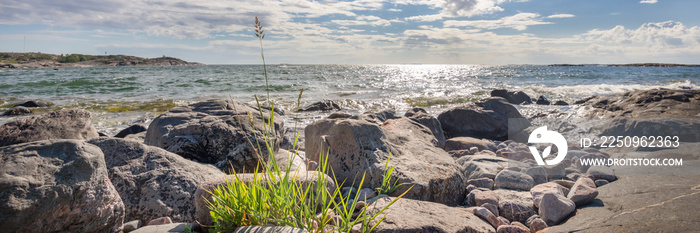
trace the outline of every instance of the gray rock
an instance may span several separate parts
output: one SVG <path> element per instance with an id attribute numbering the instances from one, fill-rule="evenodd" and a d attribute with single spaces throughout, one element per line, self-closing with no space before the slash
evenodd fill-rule
<path id="1" fill-rule="evenodd" d="M 535 166 L 537 167 L 532 167 L 527 169 L 525 173 L 531 177 L 532 177 L 536 185 L 539 184 L 546 183 L 548 179 L 547 178 L 547 174 L 546 169 L 540 166 Z"/>
<path id="2" fill-rule="evenodd" d="M 124 138 L 128 135 L 135 134 L 148 131 L 147 130 L 147 126 L 146 126 L 142 124 L 135 124 L 133 125 L 128 127 L 124 129 L 117 133 L 114 137 L 119 138 Z"/>
<path id="3" fill-rule="evenodd" d="M 249 173 L 245 173 L 243 174 L 220 176 L 215 176 L 199 185 L 199 186 L 194 194 L 195 206 L 196 210 L 195 219 L 198 223 L 204 226 L 209 226 L 213 224 L 210 213 L 210 209 L 206 201 L 212 201 L 212 196 L 210 192 L 212 192 L 216 189 L 225 185 L 230 181 L 235 182 L 237 180 L 248 183 L 254 180 L 255 174 Z M 309 187 L 315 188 L 319 179 L 319 172 L 313 171 L 306 172 L 293 173 L 289 178 L 295 181 L 304 188 Z M 334 192 L 336 188 L 335 184 L 331 178 L 325 174 L 321 174 L 326 183 L 325 185 L 329 194 Z M 270 178 L 266 176 L 258 177 L 264 181 Z M 319 212 L 322 207 L 319 206 Z M 284 177 L 284 173 L 280 175 Z"/>
<path id="4" fill-rule="evenodd" d="M 494 97 L 501 97 L 506 99 L 509 103 L 514 104 L 531 104 L 532 102 L 531 97 L 529 96 L 525 93 L 521 91 L 508 91 L 504 89 L 496 89 L 491 92 L 491 96 Z"/>
<path id="5" fill-rule="evenodd" d="M 145 226 L 137 229 L 137 230 L 131 232 L 134 233 L 185 233 L 185 228 L 189 227 L 191 228 L 195 224 L 189 223 L 169 223 L 171 224 L 153 225 Z"/>
<path id="6" fill-rule="evenodd" d="M 521 192 L 512 190 L 502 189 L 492 190 L 497 193 L 499 197 L 499 211 L 500 215 L 511 221 L 524 221 L 528 219 L 532 215 L 536 214 L 533 201 L 532 195 L 528 192 Z"/>
<path id="7" fill-rule="evenodd" d="M 144 143 L 146 134 L 147 132 L 144 131 L 139 133 L 126 135 L 124 138 L 126 140 L 130 140 L 135 141 L 140 143 Z"/>
<path id="8" fill-rule="evenodd" d="M 562 186 L 563 187 L 568 188 L 570 189 L 575 183 L 574 181 L 566 180 L 553 180 L 552 182 L 556 183 Z"/>
<path id="9" fill-rule="evenodd" d="M 577 207 L 581 207 L 589 203 L 595 199 L 598 195 L 598 191 L 594 181 L 587 177 L 580 177 L 576 182 L 571 189 L 567 196 L 571 200 L 575 203 Z"/>
<path id="10" fill-rule="evenodd" d="M 488 150 L 495 151 L 496 149 L 495 143 L 490 140 L 486 139 L 481 139 L 470 137 L 456 137 L 446 140 L 444 148 L 447 152 L 451 151 L 469 149 L 475 146 L 479 150 Z"/>
<path id="11" fill-rule="evenodd" d="M 0 207 L 0 229 L 9 232 L 111 232 L 120 231 L 124 218 L 124 205 L 119 195 L 110 181 L 102 152 L 98 147 L 76 140 L 47 140 L 13 145 L 0 148 Z"/>
<path id="12" fill-rule="evenodd" d="M 384 212 L 382 214 L 386 214 L 386 218 L 375 228 L 374 232 L 384 233 L 389 232 L 402 232 L 400 233 L 417 232 L 425 233 L 432 232 L 494 232 L 494 227 L 487 222 L 474 215 L 472 210 L 468 208 L 456 207 L 450 207 L 442 204 L 403 198 L 397 201 Z M 378 199 L 373 208 L 368 209 L 370 214 L 374 214 L 386 206 L 394 199 L 386 197 Z M 370 225 L 374 225 L 379 218 L 370 221 Z M 484 209 L 488 214 L 490 212 Z"/>
<path id="13" fill-rule="evenodd" d="M 173 222 L 171 218 L 166 216 L 167 217 L 161 217 L 150 220 L 147 225 L 150 226 L 159 225 L 172 224 Z"/>
<path id="14" fill-rule="evenodd" d="M 535 184 L 533 178 L 528 175 L 524 173 L 513 171 L 506 169 L 504 169 L 495 176 L 494 183 L 494 187 L 497 188 L 507 189 L 530 190 Z"/>
<path id="15" fill-rule="evenodd" d="M 552 102 L 547 99 L 547 98 L 543 96 L 539 96 L 539 97 L 536 102 L 537 105 L 550 105 L 551 103 Z"/>
<path id="16" fill-rule="evenodd" d="M 497 173 L 499 173 L 505 167 L 509 165 L 513 164 L 514 161 L 503 158 L 493 156 L 489 155 L 474 155 L 462 157 L 456 160 L 457 164 L 461 165 L 461 169 L 466 178 L 470 179 L 474 179 L 485 178 L 494 179 Z"/>
<path id="17" fill-rule="evenodd" d="M 436 118 L 429 114 L 422 108 L 414 108 L 407 111 L 404 116 L 426 127 L 430 130 L 437 141 L 434 145 L 440 148 L 445 147 L 446 139 L 442 127 L 440 123 Z"/>
<path id="18" fill-rule="evenodd" d="M 301 108 L 297 110 L 298 112 L 319 111 L 328 111 L 339 110 L 341 109 L 339 105 L 334 102 L 330 100 L 321 100 L 323 101 L 316 102 Z"/>
<path id="19" fill-rule="evenodd" d="M 696 107 L 700 104 L 700 90 L 638 90 L 624 93 L 591 97 L 576 102 L 587 107 L 592 107 L 594 110 L 580 117 L 591 118 L 662 118 L 666 117 L 671 118 L 696 118 L 700 112 L 700 108 Z"/>
<path id="20" fill-rule="evenodd" d="M 18 106 L 22 107 L 31 108 L 41 107 L 45 107 L 49 106 L 49 104 L 45 102 L 41 101 L 26 101 L 26 102 L 19 104 L 18 104 L 13 107 L 18 107 Z"/>
<path id="21" fill-rule="evenodd" d="M 480 178 L 467 180 L 467 184 L 469 185 L 473 185 L 478 188 L 483 188 L 492 189 L 493 187 L 494 182 L 492 179 L 484 177 L 485 178 Z"/>
<path id="22" fill-rule="evenodd" d="M 484 203 L 484 204 L 480 206 L 483 207 L 487 209 L 496 216 L 499 216 L 500 214 L 498 209 L 498 205 L 495 205 L 491 203 Z"/>
<path id="23" fill-rule="evenodd" d="M 552 104 L 554 105 L 562 106 L 566 106 L 570 105 L 566 102 L 561 100 L 559 100 L 554 103 Z"/>
<path id="24" fill-rule="evenodd" d="M 389 166 L 397 166 L 392 175 L 392 179 L 398 179 L 400 183 L 406 183 L 410 184 L 399 187 L 393 195 L 397 195 L 402 193 L 412 186 L 411 190 L 404 196 L 407 198 L 430 201 L 452 205 L 460 204 L 465 194 L 464 178 L 453 159 L 443 150 L 435 146 L 437 141 L 430 129 L 408 118 L 388 119 L 380 125 L 373 122 L 381 117 L 364 115 L 347 119 L 324 119 L 308 125 L 305 130 L 307 155 L 312 161 L 319 161 L 319 154 L 328 152 L 330 158 L 328 162 L 339 182 L 359 186 L 359 179 L 365 174 L 364 187 L 377 188 L 381 185 L 387 159 L 391 156 Z"/>
<path id="25" fill-rule="evenodd" d="M 256 148 L 265 148 L 263 127 L 271 112 L 263 108 L 261 117 L 259 109 L 247 104 L 231 100 L 210 100 L 185 106 L 181 106 L 171 109 L 155 118 L 149 126 L 145 140 L 146 144 L 159 147 L 192 160 L 199 162 L 213 164 L 220 169 L 228 171 L 232 167 L 236 172 L 253 171 L 261 162 L 269 160 L 269 153 L 256 154 Z M 276 152 L 283 140 L 284 127 L 281 118 L 277 114 L 271 132 L 271 142 Z M 252 114 L 252 125 L 248 113 Z"/>
<path id="26" fill-rule="evenodd" d="M 282 171 L 287 171 L 287 167 L 291 171 L 307 171 L 305 154 L 303 151 L 291 152 L 287 150 L 283 149 L 279 149 L 275 157 L 276 162 Z"/>
<path id="27" fill-rule="evenodd" d="M 530 126 L 530 122 L 521 115 L 516 108 L 508 103 L 505 99 L 492 97 L 476 103 L 470 103 L 464 106 L 454 108 L 439 114 L 438 119 L 442 125 L 444 131 L 449 138 L 458 137 L 468 137 L 485 138 L 495 140 L 507 140 L 509 131 L 517 133 Z M 509 117 L 511 119 L 509 124 Z"/>
<path id="28" fill-rule="evenodd" d="M 554 193 L 547 192 L 543 194 L 541 202 L 539 206 L 539 216 L 549 225 L 555 225 L 561 222 L 570 216 L 575 210 L 576 206 L 574 202 L 561 195 Z"/>
<path id="29" fill-rule="evenodd" d="M 530 191 L 531 194 L 533 198 L 533 202 L 535 207 L 539 207 L 542 200 L 543 195 L 546 193 L 552 193 L 560 195 L 565 196 L 564 192 L 563 187 L 556 183 L 552 182 L 547 182 L 549 183 L 545 183 L 534 186 Z"/>
<path id="30" fill-rule="evenodd" d="M 307 233 L 309 232 L 303 229 L 302 229 L 285 226 L 243 226 L 245 227 L 240 227 L 235 230 L 234 233 Z"/>
<path id="31" fill-rule="evenodd" d="M 587 173 L 591 175 L 597 179 L 602 179 L 606 180 L 610 182 L 615 181 L 617 178 L 613 169 L 609 167 L 603 166 L 592 166 L 588 169 Z"/>
<path id="32" fill-rule="evenodd" d="M 0 126 L 0 147 L 10 145 L 28 142 L 55 139 L 71 139 L 88 140 L 99 136 L 92 124 L 91 113 L 87 111 L 78 109 L 67 109 L 13 121 Z"/>
<path id="33" fill-rule="evenodd" d="M 169 215 L 175 222 L 194 222 L 195 208 L 193 195 L 200 183 L 213 176 L 224 176 L 225 174 L 212 165 L 202 164 L 185 159 L 180 156 L 156 147 L 149 146 L 133 141 L 115 138 L 99 138 L 88 141 L 90 143 L 100 147 L 104 154 L 109 173 L 109 178 L 123 200 L 126 208 L 126 219 L 131 220 L 138 219 L 145 223 L 155 218 Z"/>
<path id="34" fill-rule="evenodd" d="M 599 187 L 610 183 L 606 180 L 602 179 L 598 179 L 596 181 L 595 179 L 595 184 L 598 188 Z"/>
<path id="35" fill-rule="evenodd" d="M 566 167 L 562 164 L 560 163 L 556 165 L 549 165 L 541 166 L 545 168 L 548 180 L 552 180 L 561 179 L 565 178 L 566 174 Z"/>
<path id="36" fill-rule="evenodd" d="M 131 221 L 124 223 L 122 229 L 124 233 L 128 233 L 133 231 L 141 227 L 141 220 L 134 220 L 132 221 Z"/>

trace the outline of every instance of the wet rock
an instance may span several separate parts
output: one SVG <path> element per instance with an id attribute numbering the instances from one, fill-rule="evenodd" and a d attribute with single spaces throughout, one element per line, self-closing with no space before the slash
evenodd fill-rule
<path id="1" fill-rule="evenodd" d="M 610 182 L 615 181 L 617 178 L 613 169 L 609 167 L 603 166 L 593 166 L 588 169 L 587 173 L 591 175 L 597 179 L 602 179 L 606 180 Z"/>
<path id="2" fill-rule="evenodd" d="M 135 124 L 133 125 L 128 127 L 124 129 L 117 133 L 114 137 L 119 138 L 124 138 L 129 135 L 133 134 L 137 134 L 142 132 L 146 132 L 148 127 L 142 124 Z"/>
<path id="3" fill-rule="evenodd" d="M 78 109 L 66 109 L 40 115 L 8 122 L 0 127 L 0 146 L 4 146 L 28 142 L 55 139 L 72 139 L 87 140 L 99 137 L 98 133 L 92 125 L 92 116 L 90 112 Z"/>
<path id="4" fill-rule="evenodd" d="M 560 100 L 556 101 L 553 105 L 564 106 L 568 106 L 569 104 L 567 102 Z"/>
<path id="5" fill-rule="evenodd" d="M 514 104 L 531 104 L 532 102 L 531 97 L 529 96 L 525 93 L 521 91 L 508 91 L 504 89 L 496 89 L 491 92 L 491 96 L 494 97 L 500 97 L 506 99 L 509 103 Z"/>
<path id="6" fill-rule="evenodd" d="M 499 227 L 500 223 L 500 221 L 497 216 L 490 211 L 486 208 L 482 207 L 477 207 L 473 208 L 473 214 L 487 221 L 495 228 Z"/>
<path id="7" fill-rule="evenodd" d="M 507 189 L 530 190 L 535 184 L 533 178 L 528 175 L 524 173 L 509 170 L 505 169 L 507 170 L 503 170 L 497 174 L 494 180 L 494 187 L 497 188 Z"/>
<path id="8" fill-rule="evenodd" d="M 414 108 L 407 111 L 404 116 L 426 127 L 430 130 L 437 141 L 436 146 L 441 148 L 445 147 L 446 139 L 442 127 L 440 123 L 436 118 L 429 114 L 422 108 Z"/>
<path id="9" fill-rule="evenodd" d="M 599 187 L 610 183 L 606 180 L 602 179 L 598 179 L 596 181 L 595 179 L 595 184 L 598 188 Z"/>
<path id="10" fill-rule="evenodd" d="M 576 206 L 574 202 L 561 195 L 554 193 L 550 193 L 548 192 L 543 194 L 542 199 L 539 206 L 539 216 L 549 225 L 555 225 L 561 222 L 570 216 L 575 210 Z"/>
<path id="11" fill-rule="evenodd" d="M 258 108 L 247 104 L 231 100 L 209 100 L 185 106 L 181 106 L 171 109 L 155 118 L 149 126 L 145 140 L 146 144 L 159 147 L 197 162 L 213 164 L 220 169 L 228 171 L 232 167 L 236 172 L 253 171 L 263 161 L 269 161 L 269 153 L 256 154 L 256 148 L 265 148 L 263 126 L 270 116 L 269 110 L 263 108 L 261 117 Z M 271 130 L 271 143 L 277 151 L 283 139 L 284 127 L 279 115 L 274 117 L 274 126 Z M 249 118 L 249 113 L 252 114 L 253 126 Z"/>
<path id="12" fill-rule="evenodd" d="M 194 192 L 195 203 L 194 205 L 196 210 L 195 219 L 199 224 L 206 226 L 213 224 L 210 213 L 210 210 L 207 204 L 207 201 L 212 201 L 211 192 L 219 187 L 226 185 L 228 181 L 236 181 L 237 178 L 240 182 L 245 182 L 247 183 L 253 181 L 255 174 L 249 173 L 244 173 L 242 174 L 210 177 L 210 179 L 200 184 L 195 193 Z M 312 187 L 316 187 L 319 177 L 318 175 L 322 175 L 328 193 L 333 193 L 336 188 L 335 184 L 329 176 L 315 171 L 310 171 L 306 172 L 293 173 L 290 179 L 294 180 L 304 188 L 309 186 Z M 262 180 L 263 182 L 270 178 L 265 176 L 264 176 L 257 178 Z M 280 175 L 284 177 L 284 173 Z M 319 205 L 319 211 L 321 208 Z"/>
<path id="13" fill-rule="evenodd" d="M 4 112 L 2 115 L 7 116 L 17 116 L 26 115 L 31 113 L 31 111 L 29 108 L 21 106 L 16 106 Z"/>
<path id="14" fill-rule="evenodd" d="M 436 147 L 436 140 L 431 130 L 415 121 L 405 117 L 385 120 L 381 125 L 375 123 L 379 117 L 373 114 L 345 119 L 324 119 L 308 125 L 305 130 L 307 155 L 310 160 L 319 161 L 319 154 L 330 151 L 328 165 L 333 171 L 339 182 L 359 186 L 360 174 L 366 174 L 363 186 L 369 188 L 379 188 L 381 184 L 387 159 L 391 156 L 389 166 L 401 165 L 395 168 L 392 179 L 398 179 L 400 183 L 410 183 L 397 189 L 394 195 L 402 193 L 412 186 L 411 190 L 406 194 L 405 198 L 431 201 L 451 205 L 457 205 L 461 203 L 465 193 L 463 176 L 454 160 L 441 148 Z"/>
<path id="15" fill-rule="evenodd" d="M 326 111 L 341 110 L 340 106 L 334 102 L 330 100 L 323 100 L 311 104 L 301 108 L 296 111 L 300 112 L 319 111 Z"/>
<path id="16" fill-rule="evenodd" d="M 536 102 L 537 105 L 550 105 L 551 103 L 552 102 L 547 99 L 547 98 L 543 96 L 539 96 L 539 97 Z"/>
<path id="17" fill-rule="evenodd" d="M 494 181 L 492 179 L 488 178 L 476 178 L 478 179 L 473 179 L 467 180 L 467 184 L 469 185 L 473 185 L 478 188 L 482 188 L 491 189 L 493 188 Z"/>
<path id="18" fill-rule="evenodd" d="M 593 180 L 587 177 L 580 177 L 576 182 L 571 189 L 567 196 L 571 200 L 575 203 L 577 207 L 581 207 L 589 203 L 595 199 L 598 195 L 598 191 L 595 184 Z"/>
<path id="19" fill-rule="evenodd" d="M 502 98 L 492 97 L 476 103 L 470 103 L 466 105 L 454 108 L 439 114 L 438 118 L 448 138 L 459 137 L 466 137 L 485 138 L 493 140 L 507 140 L 509 131 L 517 133 L 530 126 L 530 122 L 521 115 L 516 108 L 511 105 Z M 512 118 L 509 125 L 509 118 Z"/>
<path id="20" fill-rule="evenodd" d="M 492 190 L 497 193 L 499 197 L 499 211 L 500 215 L 511 221 L 524 221 L 536 213 L 534 209 L 534 205 L 532 195 L 528 192 L 521 192 L 512 190 L 502 189 Z"/>
<path id="21" fill-rule="evenodd" d="M 548 227 L 547 223 L 543 220 L 540 218 L 535 218 L 530 225 L 530 232 L 535 233 Z"/>
<path id="22" fill-rule="evenodd" d="M 502 225 L 498 227 L 497 232 L 498 233 L 529 233 L 530 231 L 530 230 L 522 226 L 516 225 Z"/>
<path id="23" fill-rule="evenodd" d="M 374 232 L 479 232 L 493 232 L 495 228 L 488 223 L 475 215 L 471 209 L 459 207 L 450 207 L 442 204 L 430 202 L 401 198 L 392 205 L 382 214 L 387 213 L 385 220 L 376 227 Z M 393 200 L 393 198 L 385 197 L 377 200 L 374 207 L 368 209 L 369 214 L 374 214 L 386 206 Z M 370 221 L 370 225 L 374 225 L 379 218 Z M 488 210 L 484 209 L 486 215 L 491 213 Z"/>
<path id="24" fill-rule="evenodd" d="M 102 152 L 99 148 L 78 140 L 47 140 L 7 146 L 0 148 L 0 204 L 0 229 L 9 232 L 111 232 L 120 231 L 124 218 L 124 205 L 119 195 L 110 181 Z"/>
<path id="25" fill-rule="evenodd" d="M 26 101 L 26 102 L 19 104 L 18 104 L 13 107 L 24 107 L 29 108 L 44 107 L 48 107 L 49 105 L 48 103 L 41 101 Z"/>
<path id="26" fill-rule="evenodd" d="M 97 146 L 104 152 L 105 161 L 109 172 L 109 178 L 123 200 L 126 208 L 126 219 L 131 220 L 137 219 L 146 222 L 164 216 L 170 216 L 174 220 L 180 222 L 190 222 L 194 221 L 195 210 L 194 193 L 200 183 L 213 176 L 224 176 L 225 174 L 213 166 L 191 161 L 157 147 L 148 146 L 134 141 L 115 138 L 97 138 L 87 142 Z"/>

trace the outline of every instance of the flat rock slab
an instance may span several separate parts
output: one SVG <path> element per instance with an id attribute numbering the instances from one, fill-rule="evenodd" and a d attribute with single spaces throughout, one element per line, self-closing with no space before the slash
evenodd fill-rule
<path id="1" fill-rule="evenodd" d="M 132 233 L 185 233 L 185 230 L 187 226 L 191 227 L 195 224 L 189 223 L 170 223 L 172 224 L 155 225 L 142 227 L 131 232 Z"/>
<path id="2" fill-rule="evenodd" d="M 402 198 L 397 201 L 384 212 L 381 215 L 387 214 L 385 220 L 374 229 L 374 232 L 382 233 L 389 232 L 409 232 L 414 233 L 419 232 L 423 233 L 444 232 L 495 232 L 495 228 L 486 221 L 473 214 L 473 210 L 469 208 L 455 207 L 449 207 L 442 204 Z M 378 199 L 370 213 L 375 213 L 393 200 L 393 198 L 386 197 Z M 374 221 L 369 223 L 373 225 Z"/>
<path id="3" fill-rule="evenodd" d="M 604 186 L 598 188 L 599 192 L 598 199 L 578 210 L 576 215 L 563 224 L 550 228 L 547 232 L 693 232 L 700 228 L 700 212 L 695 210 L 700 209 L 700 177 L 697 170 L 700 165 L 700 161 L 694 160 L 683 160 L 683 167 L 638 167 L 636 171 L 618 169 L 619 179 Z"/>

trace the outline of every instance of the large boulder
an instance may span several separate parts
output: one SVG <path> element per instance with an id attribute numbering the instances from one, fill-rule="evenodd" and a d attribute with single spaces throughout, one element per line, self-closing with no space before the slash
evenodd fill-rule
<path id="1" fill-rule="evenodd" d="M 212 177 L 198 186 L 197 190 L 194 194 L 195 198 L 195 206 L 196 210 L 195 219 L 199 224 L 206 226 L 211 226 L 213 223 L 210 213 L 210 209 L 207 202 L 211 202 L 213 199 L 211 193 L 220 188 L 224 188 L 230 182 L 243 182 L 248 183 L 256 181 L 266 182 L 270 179 L 275 180 L 279 180 L 287 174 L 283 172 L 280 177 L 271 177 L 263 173 L 258 174 L 250 173 L 242 173 L 244 174 L 239 174 L 223 176 L 218 176 Z M 316 171 L 299 172 L 295 171 L 290 174 L 289 179 L 295 181 L 304 189 L 308 187 L 315 188 L 320 178 L 324 180 L 327 194 L 331 194 L 335 191 L 336 186 L 331 177 Z M 321 209 L 319 205 L 319 211 Z"/>
<path id="2" fill-rule="evenodd" d="M 509 104 L 505 99 L 497 97 L 493 97 L 480 101 L 451 109 L 440 114 L 438 118 L 446 134 L 449 138 L 456 137 L 467 137 L 484 138 L 503 141 L 508 139 L 509 129 L 511 133 L 517 133 L 530 126 L 530 122 L 521 115 L 516 108 Z M 511 119 L 509 125 L 509 118 Z"/>
<path id="3" fill-rule="evenodd" d="M 504 169 L 495 176 L 494 183 L 494 188 L 512 189 L 528 191 L 535 185 L 534 179 L 525 173 Z"/>
<path id="4" fill-rule="evenodd" d="M 539 208 L 539 216 L 549 225 L 555 225 L 561 222 L 570 216 L 575 210 L 576 206 L 574 202 L 561 195 L 555 193 L 547 192 L 542 195 L 542 197 Z"/>
<path id="5" fill-rule="evenodd" d="M 202 164 L 191 161 L 157 147 L 149 146 L 130 140 L 111 138 L 100 138 L 87 141 L 102 149 L 109 172 L 109 177 L 122 198 L 126 208 L 126 221 L 139 220 L 146 222 L 159 217 L 168 216 L 177 222 L 194 222 L 195 209 L 194 202 L 194 194 L 199 184 L 214 176 L 224 176 L 225 174 L 212 165 Z"/>
<path id="6" fill-rule="evenodd" d="M 145 140 L 146 144 L 159 147 L 192 160 L 199 162 L 213 164 L 220 169 L 227 171 L 232 167 L 236 172 L 253 171 L 261 162 L 269 160 L 269 153 L 266 153 L 264 126 L 270 117 L 270 110 L 262 109 L 262 117 L 258 108 L 241 102 L 230 100 L 210 100 L 185 106 L 181 106 L 171 109 L 155 118 L 148 128 Z M 276 151 L 283 140 L 283 122 L 278 115 L 274 120 L 274 126 L 270 131 L 270 143 Z M 262 148 L 260 155 L 256 155 L 257 148 Z"/>
<path id="7" fill-rule="evenodd" d="M 389 166 L 396 166 L 391 179 L 398 179 L 400 183 L 409 183 L 397 189 L 394 195 L 401 194 L 410 187 L 414 187 L 404 197 L 453 205 L 457 205 L 461 203 L 466 191 L 463 186 L 465 180 L 454 161 L 444 150 L 435 146 L 436 139 L 430 129 L 419 123 L 409 118 L 385 118 L 385 122 L 381 125 L 374 122 L 381 117 L 369 115 L 340 119 L 323 119 L 307 126 L 305 130 L 306 138 L 306 154 L 309 159 L 319 162 L 319 154 L 329 154 L 328 162 L 339 182 L 344 182 L 358 187 L 360 179 L 366 175 L 363 187 L 380 188 L 386 163 L 391 155 Z"/>
<path id="8" fill-rule="evenodd" d="M 92 124 L 92 116 L 90 112 L 78 109 L 66 109 L 40 115 L 13 121 L 0 126 L 0 147 L 15 144 L 37 141 L 55 139 L 74 139 L 87 140 L 99 137 L 98 133 Z"/>
<path id="9" fill-rule="evenodd" d="M 78 140 L 48 140 L 8 146 L 0 148 L 0 230 L 8 232 L 115 232 L 121 230 L 125 212 L 124 205 L 118 193 L 110 181 L 102 152 L 98 147 Z"/>
<path id="10" fill-rule="evenodd" d="M 572 187 L 570 191 L 567 196 L 567 197 L 575 203 L 577 207 L 582 207 L 594 200 L 597 196 L 599 192 L 598 191 L 595 182 L 591 179 L 587 177 L 580 177 Z"/>
<path id="11" fill-rule="evenodd" d="M 450 207 L 442 204 L 402 198 L 398 200 L 392 205 L 387 208 L 380 216 L 385 216 L 384 220 L 375 228 L 373 232 L 411 233 L 418 232 L 422 233 L 435 232 L 495 232 L 495 228 L 485 220 L 481 219 L 474 214 L 472 209 L 459 207 Z M 369 214 L 374 214 L 388 205 L 394 199 L 389 197 L 385 197 L 377 200 L 368 210 Z M 370 222 L 370 225 L 374 225 L 379 218 L 377 218 Z"/>
<path id="12" fill-rule="evenodd" d="M 437 141 L 434 145 L 441 148 L 445 146 L 446 140 L 442 127 L 440 123 L 436 118 L 429 114 L 422 108 L 414 108 L 407 111 L 404 116 L 410 119 L 415 121 L 420 124 L 425 126 L 430 129 L 430 130 Z"/>

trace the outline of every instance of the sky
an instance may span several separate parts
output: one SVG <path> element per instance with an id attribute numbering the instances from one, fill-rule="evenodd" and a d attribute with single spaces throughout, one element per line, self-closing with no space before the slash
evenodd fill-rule
<path id="1" fill-rule="evenodd" d="M 58 54 L 120 54 L 150 57 L 170 56 L 207 64 L 260 64 L 260 41 L 254 35 L 254 16 L 260 17 L 266 35 L 262 43 L 267 64 L 392 64 L 415 63 L 446 64 L 543 64 L 564 63 L 587 64 L 657 62 L 700 64 L 700 1 L 694 0 L 419 0 L 361 0 L 357 1 L 319 0 L 205 0 L 189 1 L 167 0 L 0 0 L 0 52 L 38 52 Z"/>

